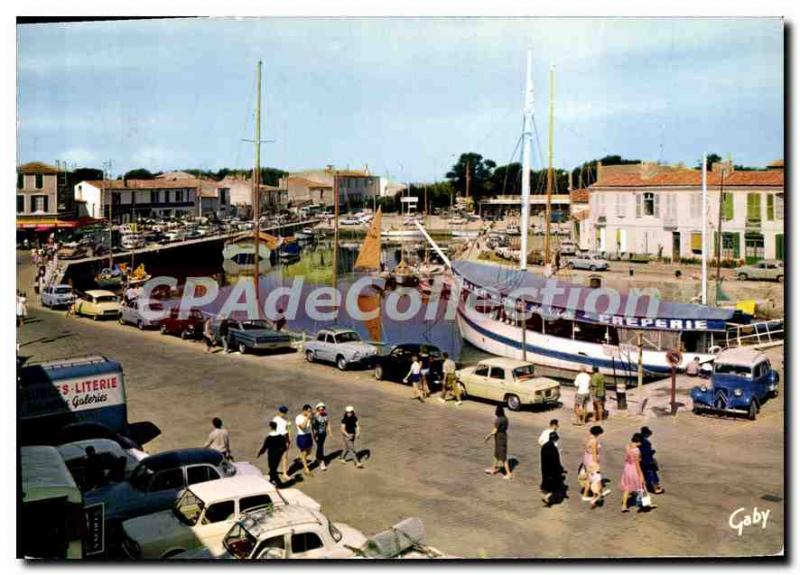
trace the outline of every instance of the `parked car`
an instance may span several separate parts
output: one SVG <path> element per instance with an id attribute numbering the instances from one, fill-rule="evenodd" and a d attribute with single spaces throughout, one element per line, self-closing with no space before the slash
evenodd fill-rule
<path id="1" fill-rule="evenodd" d="M 114 440 L 97 438 L 65 443 L 56 447 L 80 489 L 84 492 L 93 487 L 98 487 L 122 481 L 133 471 L 140 461 L 136 453 L 132 453 L 125 450 Z M 88 470 L 90 463 L 86 451 L 89 446 L 95 450 L 95 463 L 98 467 L 94 470 Z M 101 484 L 92 486 L 88 484 L 92 471 L 97 472 Z"/>
<path id="2" fill-rule="evenodd" d="M 333 362 L 341 370 L 345 370 L 352 365 L 368 363 L 379 351 L 377 347 L 361 340 L 359 334 L 352 329 L 332 327 L 320 330 L 314 340 L 307 342 L 305 348 L 305 355 L 308 362 L 320 361 Z"/>
<path id="3" fill-rule="evenodd" d="M 143 459 L 126 480 L 116 484 L 89 491 L 84 495 L 85 507 L 103 503 L 103 521 L 111 545 L 120 544 L 121 525 L 124 520 L 172 508 L 184 488 L 195 484 L 241 474 L 263 476 L 259 469 L 247 462 L 230 463 L 219 451 L 203 448 L 187 448 L 159 453 Z"/>
<path id="4" fill-rule="evenodd" d="M 105 425 L 94 421 L 78 421 L 64 426 L 54 434 L 53 445 L 59 445 L 87 440 L 102 439 L 114 441 L 125 451 L 133 455 L 139 460 L 141 460 L 148 456 L 141 445 L 136 441 L 117 432 Z"/>
<path id="5" fill-rule="evenodd" d="M 296 489 L 285 489 L 280 491 L 263 476 L 249 475 L 239 475 L 192 485 L 184 490 L 172 508 L 127 520 L 123 524 L 123 549 L 128 556 L 134 559 L 165 559 L 188 550 L 205 546 L 211 553 L 218 555 L 224 553 L 223 538 L 242 514 L 259 509 L 271 510 L 289 504 L 320 510 L 320 504 Z"/>
<path id="6" fill-rule="evenodd" d="M 609 268 L 609 264 L 607 260 L 598 254 L 588 253 L 584 253 L 582 254 L 578 254 L 567 261 L 567 266 L 571 269 L 587 269 L 593 271 L 607 270 Z"/>
<path id="7" fill-rule="evenodd" d="M 147 301 L 137 297 L 136 299 L 123 301 L 120 305 L 120 311 L 118 320 L 121 325 L 129 324 L 134 325 L 141 329 L 160 326 L 161 320 L 150 317 L 143 310 Z M 150 310 L 155 313 L 159 313 L 164 310 L 162 302 L 150 300 L 147 303 Z"/>
<path id="8" fill-rule="evenodd" d="M 82 315 L 98 320 L 102 318 L 115 318 L 119 316 L 120 312 L 120 306 L 119 297 L 112 292 L 105 290 L 89 290 L 79 294 L 75 301 L 75 314 Z"/>
<path id="9" fill-rule="evenodd" d="M 693 388 L 690 392 L 693 403 L 693 413 L 706 411 L 719 413 L 744 414 L 751 420 L 755 420 L 762 405 L 768 398 L 778 396 L 779 373 L 772 369 L 768 358 L 761 351 L 745 348 L 735 348 L 722 351 L 714 361 L 713 372 L 709 381 Z"/>
<path id="10" fill-rule="evenodd" d="M 421 347 L 425 346 L 430 357 L 430 368 L 429 385 L 436 388 L 442 385 L 442 369 L 443 357 L 438 347 L 425 344 L 401 344 L 393 347 L 386 355 L 376 355 L 373 359 L 374 366 L 373 371 L 376 380 L 382 380 L 401 381 L 408 374 L 412 361 L 412 357 L 421 355 Z"/>
<path id="11" fill-rule="evenodd" d="M 562 256 L 575 255 L 577 251 L 577 244 L 572 240 L 562 240 L 559 244 L 559 251 Z"/>
<path id="12" fill-rule="evenodd" d="M 470 396 L 505 403 L 510 410 L 517 411 L 524 405 L 557 405 L 560 398 L 560 384 L 555 380 L 548 377 L 536 377 L 534 364 L 523 361 L 504 358 L 491 358 L 479 362 L 474 366 L 456 371 L 457 382 L 461 386 L 462 396 Z"/>
<path id="13" fill-rule="evenodd" d="M 167 316 L 162 319 L 160 326 L 160 330 L 162 334 L 177 335 L 183 339 L 196 338 L 200 338 L 202 334 L 205 317 L 200 309 L 195 308 L 190 309 L 186 318 L 179 318 L 180 310 L 177 308 L 171 308 Z"/>
<path id="14" fill-rule="evenodd" d="M 734 269 L 734 273 L 739 280 L 770 280 L 783 282 L 785 273 L 783 261 L 777 260 L 763 260 L 763 261 L 750 265 L 741 266 Z"/>
<path id="15" fill-rule="evenodd" d="M 71 305 L 75 300 L 75 295 L 71 286 L 63 284 L 56 285 L 51 285 L 47 286 L 41 291 L 40 298 L 42 306 L 51 308 Z"/>
<path id="16" fill-rule="evenodd" d="M 243 354 L 251 350 L 273 350 L 290 348 L 292 341 L 290 335 L 275 330 L 267 320 L 236 320 L 228 319 L 228 343 L 230 348 L 236 349 Z M 213 330 L 215 341 L 222 342 L 219 333 L 220 321 L 214 322 Z"/>

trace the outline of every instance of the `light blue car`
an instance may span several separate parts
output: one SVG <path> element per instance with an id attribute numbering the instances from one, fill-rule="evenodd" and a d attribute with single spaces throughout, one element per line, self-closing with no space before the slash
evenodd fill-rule
<path id="1" fill-rule="evenodd" d="M 50 308 L 73 305 L 72 304 L 75 300 L 75 295 L 71 286 L 63 284 L 54 285 L 46 286 L 41 293 L 40 297 L 42 306 Z"/>

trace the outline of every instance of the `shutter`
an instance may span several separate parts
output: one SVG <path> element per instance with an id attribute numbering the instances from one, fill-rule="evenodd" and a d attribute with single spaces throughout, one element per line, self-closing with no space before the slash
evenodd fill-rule
<path id="1" fill-rule="evenodd" d="M 723 200 L 723 216 L 725 220 L 729 221 L 734 218 L 734 210 L 733 193 L 724 193 Z"/>
<path id="2" fill-rule="evenodd" d="M 42 196 L 43 200 L 43 211 L 46 213 L 50 212 L 49 211 L 49 196 Z"/>
<path id="3" fill-rule="evenodd" d="M 635 193 L 636 205 L 635 213 L 636 217 L 637 218 L 641 218 L 642 212 L 642 195 L 638 193 Z"/>
<path id="4" fill-rule="evenodd" d="M 691 232 L 691 248 L 693 252 L 702 252 L 702 234 L 698 232 Z"/>
<path id="5" fill-rule="evenodd" d="M 775 206 L 774 204 L 775 196 L 770 193 L 766 195 L 766 219 L 769 221 L 774 221 L 775 217 Z"/>
<path id="6" fill-rule="evenodd" d="M 740 233 L 736 232 L 733 232 L 733 257 L 737 259 L 741 257 L 740 254 Z"/>
<path id="7" fill-rule="evenodd" d="M 653 213 L 654 217 L 660 217 L 660 198 L 661 194 L 659 193 L 655 193 L 653 194 L 654 202 Z"/>

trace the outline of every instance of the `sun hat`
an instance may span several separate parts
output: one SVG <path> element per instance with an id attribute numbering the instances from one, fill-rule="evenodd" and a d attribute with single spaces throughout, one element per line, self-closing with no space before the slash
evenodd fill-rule
<path id="1" fill-rule="evenodd" d="M 326 407 L 325 403 L 321 402 L 320 402 L 316 404 L 315 408 L 317 409 L 322 408 L 326 408 Z"/>
<path id="2" fill-rule="evenodd" d="M 345 409 L 346 412 L 354 412 L 354 407 L 352 406 L 347 406 Z"/>

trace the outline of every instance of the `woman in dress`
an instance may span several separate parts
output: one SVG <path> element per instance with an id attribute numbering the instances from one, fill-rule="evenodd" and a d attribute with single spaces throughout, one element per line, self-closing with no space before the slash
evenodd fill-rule
<path id="1" fill-rule="evenodd" d="M 649 439 L 652 433 L 649 427 L 643 426 L 640 431 L 642 438 L 640 447 L 641 461 L 640 463 L 644 476 L 645 485 L 649 493 L 660 494 L 664 492 L 660 484 L 660 478 L 658 472 L 658 465 L 654 456 L 655 452 Z"/>
<path id="2" fill-rule="evenodd" d="M 507 458 L 507 432 L 509 423 L 506 417 L 502 406 L 497 406 L 495 413 L 496 417 L 493 429 L 490 433 L 485 436 L 485 442 L 494 436 L 494 459 L 492 467 L 485 469 L 485 473 L 493 475 L 497 474 L 501 469 L 505 470 L 504 480 L 512 480 L 512 473 Z"/>
<path id="3" fill-rule="evenodd" d="M 564 476 L 566 472 L 561 463 L 560 458 L 560 454 L 556 443 L 559 437 L 556 431 L 551 431 L 548 440 L 541 448 L 541 453 L 540 457 L 541 463 L 542 480 L 540 487 L 543 494 L 542 497 L 543 502 L 549 507 L 552 503 L 557 503 L 563 500 L 566 492 L 566 487 L 564 483 Z"/>
<path id="4" fill-rule="evenodd" d="M 583 473 L 578 474 L 586 477 L 582 485 L 582 501 L 592 501 L 591 490 L 591 482 L 588 477 L 592 472 L 600 473 L 600 461 L 599 457 L 601 446 L 599 438 L 604 432 L 603 427 L 595 425 L 589 431 L 589 436 L 585 442 L 584 447 L 584 451 L 581 465 Z"/>
<path id="5" fill-rule="evenodd" d="M 622 499 L 622 512 L 629 512 L 628 499 L 631 494 L 642 492 L 646 493 L 643 474 L 640 462 L 641 458 L 639 449 L 642 439 L 641 433 L 635 433 L 625 450 L 625 462 L 620 483 L 621 488 L 623 492 Z"/>

